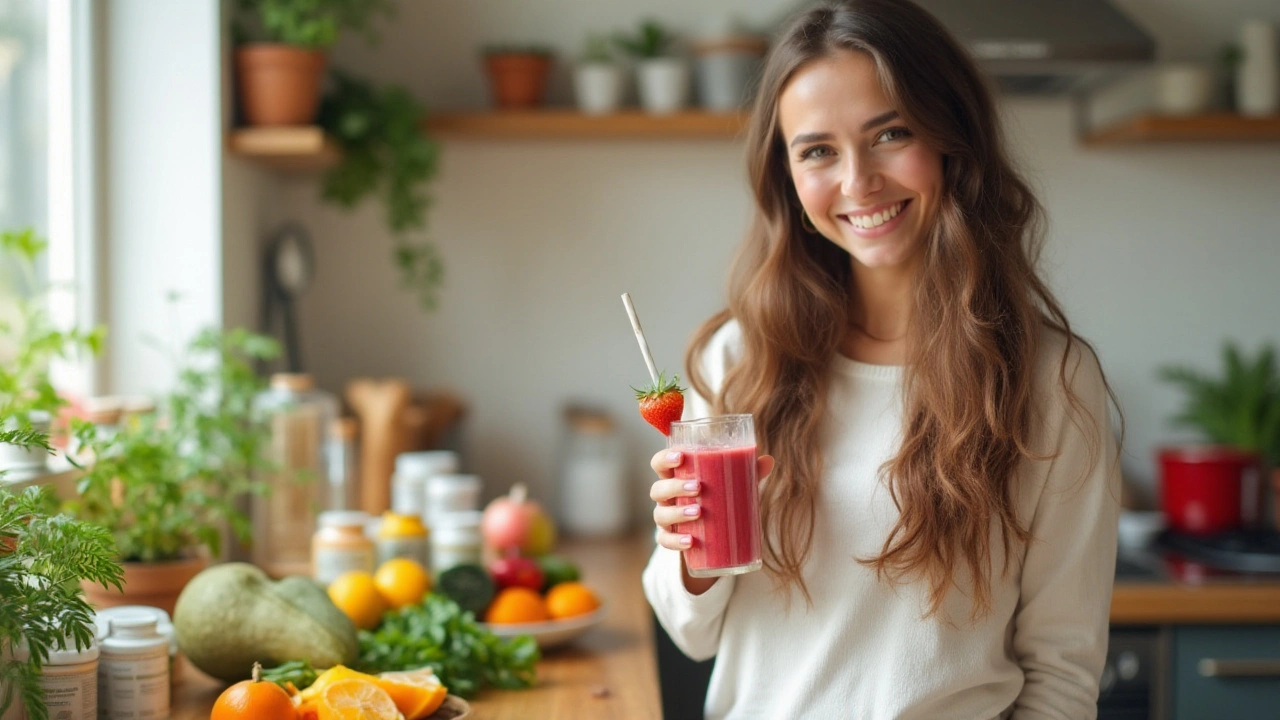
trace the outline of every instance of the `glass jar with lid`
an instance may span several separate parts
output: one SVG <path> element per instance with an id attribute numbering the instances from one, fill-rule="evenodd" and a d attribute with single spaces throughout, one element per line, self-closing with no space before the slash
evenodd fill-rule
<path id="1" fill-rule="evenodd" d="M 370 521 L 370 515 L 361 511 L 327 511 L 318 516 L 319 528 L 312 539 L 312 575 L 316 581 L 326 586 L 343 573 L 354 570 L 373 572 L 375 568 L 376 550 L 374 542 L 366 533 L 366 527 Z"/>
<path id="2" fill-rule="evenodd" d="M 254 529 L 253 562 L 273 576 L 305 574 L 310 558 L 309 539 L 315 531 L 317 514 L 331 508 L 334 494 L 329 464 L 331 431 L 338 409 L 337 398 L 315 386 L 313 378 L 308 374 L 277 373 L 270 378 L 270 386 L 255 399 L 255 409 L 267 415 L 271 435 L 266 456 L 274 467 L 260 478 L 268 487 L 266 495 L 255 495 L 252 502 L 252 517 Z"/>

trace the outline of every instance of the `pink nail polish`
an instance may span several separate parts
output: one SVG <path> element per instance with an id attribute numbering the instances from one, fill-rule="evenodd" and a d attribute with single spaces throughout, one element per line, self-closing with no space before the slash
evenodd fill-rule
<path id="1" fill-rule="evenodd" d="M 699 484 L 697 480 L 685 482 L 683 487 L 687 491 L 694 491 L 698 490 Z"/>
<path id="2" fill-rule="evenodd" d="M 691 517 L 697 516 L 700 511 L 700 507 L 697 505 L 689 505 L 684 508 L 683 513 L 685 515 Z"/>
<path id="3" fill-rule="evenodd" d="M 691 536 L 687 535 L 682 535 L 679 540 L 679 544 L 682 546 L 687 547 L 691 546 L 692 542 Z"/>

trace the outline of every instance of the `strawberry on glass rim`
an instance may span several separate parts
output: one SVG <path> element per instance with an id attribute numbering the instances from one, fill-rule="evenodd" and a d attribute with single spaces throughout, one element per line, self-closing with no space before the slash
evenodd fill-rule
<path id="1" fill-rule="evenodd" d="M 639 405 L 639 411 L 642 418 L 657 429 L 665 436 L 669 436 L 671 423 L 681 420 L 684 404 L 683 389 L 679 385 L 679 377 L 675 374 L 668 380 L 664 373 L 659 373 L 656 381 L 640 388 L 634 388 Z"/>

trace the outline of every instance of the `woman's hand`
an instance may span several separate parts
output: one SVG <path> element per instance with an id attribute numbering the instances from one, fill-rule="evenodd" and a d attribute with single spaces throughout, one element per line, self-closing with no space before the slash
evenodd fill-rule
<path id="1" fill-rule="evenodd" d="M 680 480 L 674 478 L 674 471 L 684 460 L 683 453 L 677 450 L 661 450 L 651 458 L 651 467 L 659 477 L 651 487 L 650 495 L 655 504 L 653 516 L 658 530 L 656 537 L 657 543 L 666 548 L 679 551 L 689 548 L 693 542 L 690 535 L 676 532 L 673 526 L 679 523 L 697 519 L 702 511 L 698 503 L 677 504 L 680 498 L 697 498 L 701 487 L 697 480 Z M 715 578 L 705 579 L 691 577 L 684 572 L 684 585 L 692 594 L 701 594 L 714 583 Z M 757 459 L 758 478 L 764 479 L 774 468 L 774 457 L 764 454 Z"/>

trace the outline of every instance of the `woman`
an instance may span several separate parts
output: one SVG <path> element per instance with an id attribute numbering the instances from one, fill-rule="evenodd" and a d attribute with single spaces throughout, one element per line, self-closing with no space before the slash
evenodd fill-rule
<path id="1" fill-rule="evenodd" d="M 672 478 L 681 454 L 661 451 L 652 460 L 658 546 L 644 573 L 645 592 L 669 635 L 692 659 L 717 658 L 706 702 L 707 718 L 1093 718 L 1105 654 L 1118 512 L 1118 452 L 1109 427 L 1109 389 L 1090 346 L 1074 335 L 1058 304 L 1035 271 L 1042 210 L 1007 158 L 991 96 L 965 52 L 930 15 L 905 0 L 851 0 L 802 12 L 782 35 L 766 63 L 746 143 L 757 210 L 731 282 L 728 307 L 701 327 L 686 358 L 694 393 L 686 417 L 744 411 L 754 414 L 760 448 L 764 572 L 700 580 L 687 575 L 679 551 L 691 543 L 674 525 L 689 518 L 675 499 L 698 494 Z"/>

